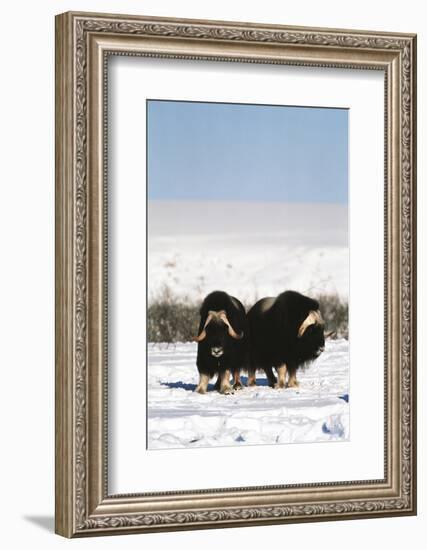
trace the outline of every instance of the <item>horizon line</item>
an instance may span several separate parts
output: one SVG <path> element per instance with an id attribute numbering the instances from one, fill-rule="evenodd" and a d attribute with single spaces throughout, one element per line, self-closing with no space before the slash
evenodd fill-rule
<path id="1" fill-rule="evenodd" d="M 229 203 L 236 202 L 262 204 L 278 204 L 313 205 L 319 205 L 317 204 L 336 206 L 349 206 L 348 201 L 344 202 L 318 201 L 313 201 L 271 200 L 243 199 L 240 198 L 236 199 L 231 199 L 189 198 L 153 198 L 147 197 L 147 202 L 216 202 Z"/>

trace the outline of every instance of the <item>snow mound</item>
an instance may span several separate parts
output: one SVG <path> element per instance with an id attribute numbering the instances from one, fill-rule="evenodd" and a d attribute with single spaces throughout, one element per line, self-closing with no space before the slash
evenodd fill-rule
<path id="1" fill-rule="evenodd" d="M 231 395 L 222 395 L 213 390 L 214 379 L 210 385 L 208 393 L 203 395 L 194 392 L 198 379 L 196 364 L 197 343 L 185 343 L 174 345 L 148 344 L 148 449 L 180 448 L 287 443 L 341 441 L 349 439 L 349 365 L 348 340 L 328 340 L 325 352 L 308 368 L 299 372 L 300 388 L 279 390 L 270 388 L 264 375 L 258 372 L 258 385 L 238 391 Z M 241 379 L 246 383 L 246 376 Z"/>

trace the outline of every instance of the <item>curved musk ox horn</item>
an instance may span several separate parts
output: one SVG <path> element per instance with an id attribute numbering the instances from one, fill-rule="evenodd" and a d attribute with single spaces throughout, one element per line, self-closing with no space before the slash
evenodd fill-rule
<path id="1" fill-rule="evenodd" d="M 226 324 L 228 328 L 228 332 L 231 337 L 238 340 L 239 339 L 243 338 L 244 334 L 243 330 L 240 334 L 236 333 L 229 322 L 225 311 L 220 311 L 219 314 L 219 318 Z"/>
<path id="2" fill-rule="evenodd" d="M 201 332 L 198 336 L 194 338 L 194 341 L 199 342 L 203 341 L 206 337 L 206 330 L 205 330 L 207 326 L 214 318 L 222 320 L 228 327 L 228 332 L 231 337 L 235 339 L 239 339 L 243 338 L 244 333 L 238 334 L 235 332 L 227 318 L 225 310 L 218 311 L 220 312 L 210 311 L 208 312 L 208 316 Z"/>
<path id="3" fill-rule="evenodd" d="M 317 324 L 322 325 L 324 324 L 321 314 L 319 310 L 315 310 L 317 311 L 310 311 L 306 318 L 304 320 L 299 328 L 298 333 L 298 338 L 302 337 L 308 327 L 311 325 Z"/>
<path id="4" fill-rule="evenodd" d="M 200 342 L 206 338 L 206 330 L 205 330 L 207 326 L 214 316 L 215 312 L 211 311 L 209 311 L 208 314 L 208 316 L 201 332 L 198 336 L 194 338 L 194 341 L 199 342 Z"/>

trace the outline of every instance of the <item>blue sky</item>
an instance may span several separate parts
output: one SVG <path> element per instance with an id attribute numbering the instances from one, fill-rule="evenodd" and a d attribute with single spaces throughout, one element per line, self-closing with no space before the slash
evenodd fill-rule
<path id="1" fill-rule="evenodd" d="M 148 100 L 148 199 L 153 200 L 233 200 L 299 202 L 320 202 L 346 204 L 348 200 L 348 110 L 339 109 L 164 101 Z"/>

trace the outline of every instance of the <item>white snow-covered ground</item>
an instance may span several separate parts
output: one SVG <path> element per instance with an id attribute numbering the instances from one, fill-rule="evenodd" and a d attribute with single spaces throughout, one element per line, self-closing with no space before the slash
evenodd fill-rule
<path id="1" fill-rule="evenodd" d="M 258 373 L 258 385 L 238 391 L 231 395 L 222 395 L 213 390 L 213 379 L 207 394 L 201 395 L 193 391 L 199 379 L 195 363 L 197 346 L 194 342 L 174 345 L 150 344 L 148 350 L 148 449 L 205 447 L 255 444 L 297 443 L 345 440 L 349 438 L 349 367 L 348 340 L 327 340 L 325 352 L 308 368 L 298 373 L 300 387 L 296 389 L 273 389 L 267 386 L 264 374 Z"/>
<path id="2" fill-rule="evenodd" d="M 212 290 L 223 290 L 237 297 L 247 305 L 264 296 L 274 296 L 287 289 L 293 289 L 307 294 L 336 293 L 347 299 L 349 284 L 348 217 L 346 205 L 332 204 L 261 203 L 240 201 L 148 201 L 148 300 L 155 299 L 165 286 L 175 296 L 199 303 Z"/>

